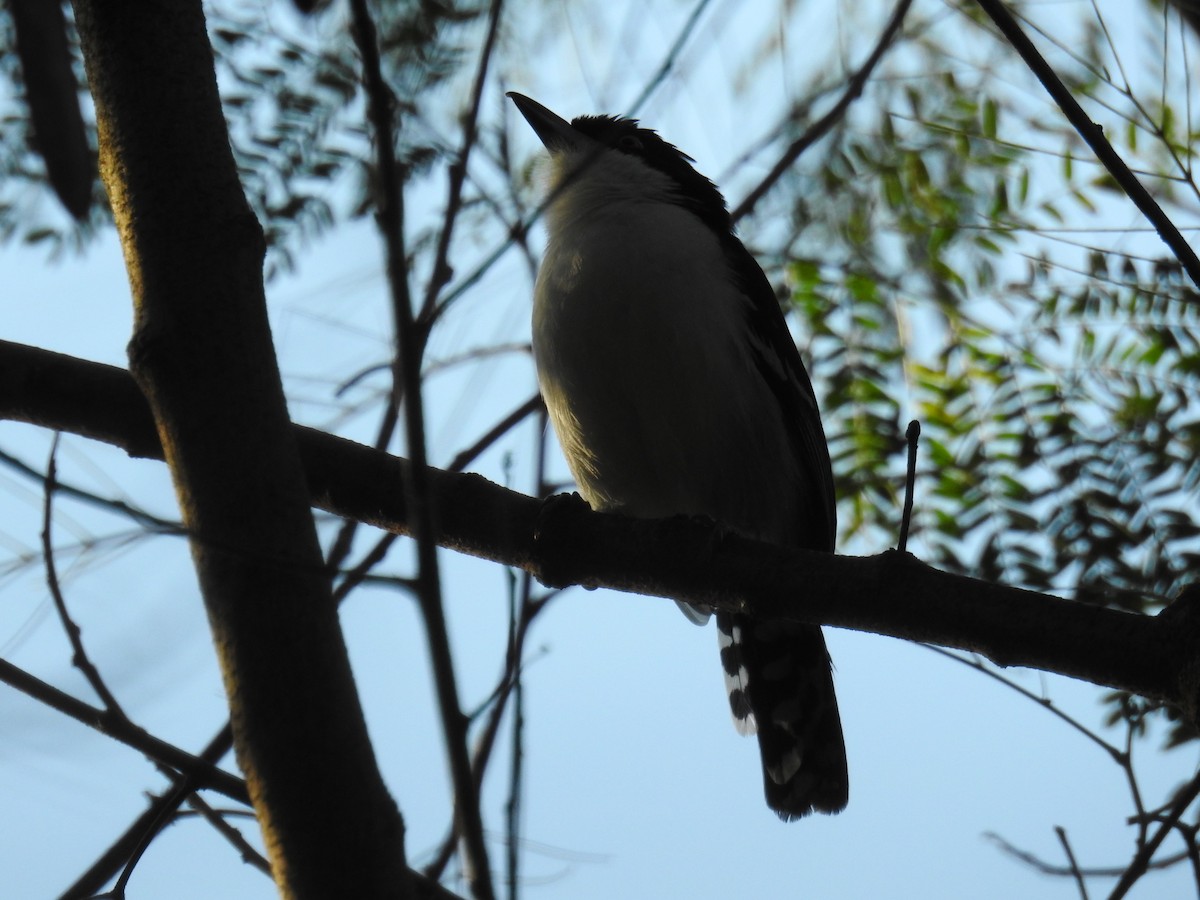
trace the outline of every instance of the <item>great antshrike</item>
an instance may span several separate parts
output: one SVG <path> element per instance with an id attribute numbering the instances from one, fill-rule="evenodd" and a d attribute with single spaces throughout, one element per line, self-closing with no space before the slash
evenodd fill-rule
<path id="1" fill-rule="evenodd" d="M 568 122 L 526 96 L 509 95 L 550 153 L 552 164 L 546 222 L 549 238 L 536 283 L 533 318 L 533 346 L 539 381 L 550 417 L 581 492 L 592 507 L 642 517 L 705 515 L 744 535 L 788 546 L 833 551 L 835 514 L 830 460 L 814 393 L 770 282 L 734 232 L 724 199 L 714 184 L 691 167 L 692 159 L 633 119 L 585 115 Z M 843 810 L 849 796 L 846 760 L 828 653 L 819 627 L 755 619 L 717 611 L 718 640 L 737 730 L 758 735 L 767 804 L 784 819 Z M 711 611 L 682 604 L 688 618 L 702 624 Z"/>

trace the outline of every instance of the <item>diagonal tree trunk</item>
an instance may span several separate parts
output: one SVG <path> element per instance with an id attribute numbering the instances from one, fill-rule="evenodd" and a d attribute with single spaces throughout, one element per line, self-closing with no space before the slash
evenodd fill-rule
<path id="1" fill-rule="evenodd" d="M 384 786 L 370 747 L 313 522 L 305 482 L 273 352 L 262 283 L 263 235 L 241 192 L 219 99 L 200 0 L 116 3 L 78 0 L 75 10 L 99 126 L 101 171 L 122 242 L 136 311 L 129 368 L 150 405 L 174 480 L 229 698 L 237 755 L 257 811 L 276 881 L 284 897 L 407 897 L 402 819 Z"/>

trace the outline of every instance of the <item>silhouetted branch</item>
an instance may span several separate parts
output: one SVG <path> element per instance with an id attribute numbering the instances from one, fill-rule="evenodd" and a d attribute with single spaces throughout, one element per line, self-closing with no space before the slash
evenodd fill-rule
<path id="1" fill-rule="evenodd" d="M 519 582 L 512 584 L 509 631 L 505 670 L 497 687 L 483 707 L 491 706 L 489 717 L 475 743 L 472 765 L 477 785 L 481 785 L 510 697 L 515 698 L 512 728 L 512 752 L 510 758 L 510 798 L 506 806 L 506 880 L 511 900 L 518 890 L 517 863 L 520 782 L 523 759 L 521 749 L 523 734 L 523 720 L 521 711 L 525 640 L 534 619 L 545 608 L 548 597 L 532 598 L 532 580 L 527 571 L 522 571 Z M 542 496 L 545 491 L 547 413 L 539 393 L 504 421 L 512 420 L 527 407 L 540 412 L 536 434 L 535 495 Z M 429 877 L 439 878 L 450 860 L 456 838 L 456 829 L 453 823 L 437 854 L 424 870 Z M 454 465 L 465 464 L 464 453 L 454 460 Z"/>
<path id="2" fill-rule="evenodd" d="M 69 614 L 58 577 L 54 556 L 52 537 L 53 511 L 53 498 L 57 483 L 57 470 L 56 461 L 59 434 L 55 433 L 47 465 L 44 485 L 43 522 L 41 537 L 47 585 L 60 621 L 72 647 L 72 662 L 82 673 L 110 714 L 116 718 L 128 722 L 128 718 L 88 655 L 82 641 L 81 629 Z"/>
<path id="3" fill-rule="evenodd" d="M 222 812 L 213 808 L 199 795 L 192 793 L 187 798 L 188 805 L 230 843 L 239 853 L 243 862 L 270 876 L 271 871 L 269 861 L 251 845 L 238 829 L 229 824 Z M 247 810 L 243 813 L 253 818 L 253 810 Z"/>
<path id="4" fill-rule="evenodd" d="M 962 664 L 1000 683 L 1025 697 L 1052 714 L 1090 740 L 1109 755 L 1112 760 L 1123 768 L 1129 766 L 1129 755 L 1125 753 L 1058 707 L 1052 700 L 1038 695 L 1011 679 L 986 667 L 978 660 L 965 658 L 954 653 L 933 645 L 924 645 L 926 649 Z"/>
<path id="5" fill-rule="evenodd" d="M 182 772 L 190 773 L 195 777 L 197 785 L 214 790 L 240 802 L 249 803 L 249 798 L 242 780 L 160 739 L 122 718 L 115 716 L 106 710 L 93 707 L 48 684 L 5 660 L 0 659 L 0 681 L 7 684 L 44 704 L 141 752 L 151 759 Z"/>
<path id="6" fill-rule="evenodd" d="M 1140 846 L 1136 855 L 1110 895 L 1110 900 L 1119 900 L 1124 897 L 1140 877 L 1150 868 L 1153 857 L 1164 840 L 1191 804 L 1200 794 L 1200 774 L 1197 774 L 1186 786 L 1180 789 L 1160 825 L 1153 835 Z"/>
<path id="7" fill-rule="evenodd" d="M 527 570 L 551 586 L 585 584 L 702 603 L 728 610 L 874 632 L 979 653 L 1001 666 L 1021 665 L 1050 671 L 1178 704 L 1192 718 L 1200 688 L 1190 674 L 1200 640 L 1200 592 L 1187 592 L 1156 617 L 1128 613 L 941 572 L 893 550 L 865 559 L 780 548 L 739 537 L 695 519 L 637 520 L 590 511 L 581 500 L 560 496 L 546 502 L 500 487 L 479 476 L 425 470 L 439 509 L 437 540 L 441 546 Z M 153 430 L 146 415 L 111 414 L 105 404 L 64 415 L 78 406 L 69 395 L 72 381 L 87 382 L 87 395 L 96 396 L 101 384 L 118 400 L 127 390 L 136 390 L 123 370 L 0 341 L 0 416 L 86 434 L 112 444 L 144 451 Z M 328 434 L 294 426 L 314 506 L 403 535 L 412 531 L 401 479 L 408 462 Z M 12 383 L 40 388 L 12 402 Z M 41 379 L 36 370 L 55 369 L 55 375 Z"/>
<path id="8" fill-rule="evenodd" d="M 1083 874 L 1080 870 L 1066 834 L 1065 829 L 1060 826 L 1056 826 L 1055 831 L 1068 860 L 1068 866 L 1078 888 L 1081 900 L 1088 900 L 1088 893 Z"/>
<path id="9" fill-rule="evenodd" d="M 1200 859 L 1195 843 L 1194 829 L 1168 817 L 1148 815 L 1145 810 L 1133 765 L 1132 748 L 1134 734 L 1138 731 L 1138 722 L 1132 719 L 1127 721 L 1126 742 L 1124 752 L 1105 740 L 1101 736 L 1061 710 L 1048 698 L 1040 697 L 1014 681 L 982 665 L 978 660 L 968 659 L 935 646 L 924 645 L 927 649 L 961 663 L 999 682 L 1031 700 L 1089 739 L 1108 754 L 1125 775 L 1136 812 L 1129 821 L 1138 827 L 1137 846 L 1142 849 L 1146 846 L 1148 825 L 1152 822 L 1167 822 L 1180 830 L 1189 846 L 1189 852 L 1151 862 L 1150 867 L 1158 869 L 1167 868 L 1189 858 Z M 1087 892 L 1084 879 L 1088 877 L 1119 877 L 1126 873 L 1130 867 L 1080 868 L 1075 859 L 1064 830 L 1056 826 L 1056 833 L 1068 857 L 1069 867 L 1064 867 L 1049 863 L 1026 851 L 1019 850 L 994 832 L 987 835 L 1006 852 L 1046 874 L 1075 877 L 1081 896 L 1086 900 Z"/>
<path id="10" fill-rule="evenodd" d="M 397 361 L 393 407 L 403 391 L 407 446 L 414 464 L 400 472 L 417 548 L 416 584 L 434 676 L 434 684 L 455 795 L 455 806 L 463 841 L 464 870 L 473 895 L 480 900 L 493 900 L 494 895 L 478 793 L 472 777 L 467 740 L 467 724 L 459 701 L 455 671 L 443 609 L 434 528 L 434 494 L 427 479 L 425 427 L 421 386 L 421 359 L 424 342 L 415 322 L 408 282 L 408 264 L 404 240 L 403 184 L 393 149 L 394 126 L 392 97 L 383 77 L 375 26 L 366 0 L 350 0 L 355 42 L 361 54 L 369 120 L 374 134 L 379 183 L 376 219 L 386 247 L 386 270 L 396 327 Z M 448 242 L 452 222 L 447 221 L 444 233 Z M 432 283 L 438 283 L 444 273 L 435 271 Z"/>
<path id="11" fill-rule="evenodd" d="M 419 317 L 425 329 L 430 328 L 435 318 L 445 312 L 447 304 L 438 306 L 437 300 L 441 290 L 453 276 L 449 262 L 449 248 L 462 202 L 462 195 L 470 156 L 476 140 L 480 106 L 490 61 L 492 57 L 499 28 L 502 0 L 492 0 L 489 11 L 487 30 L 480 55 L 469 106 L 462 123 L 462 143 L 448 170 L 448 198 L 435 253 L 434 262 Z"/>
<path id="12" fill-rule="evenodd" d="M 1009 843 L 997 834 L 989 832 L 982 835 L 994 843 L 1005 853 L 1043 874 L 1058 877 L 1074 877 L 1074 872 L 1071 867 L 1049 862 L 1028 851 L 1019 848 Z M 1119 865 L 1103 867 L 1086 867 L 1079 870 L 1086 878 L 1117 878 L 1125 873 L 1127 866 Z M 1187 858 L 1187 853 L 1178 853 L 1154 861 L 1149 865 L 1150 869 L 1159 870 L 1172 867 Z"/>
<path id="13" fill-rule="evenodd" d="M 193 791 L 204 784 L 188 770 L 183 770 L 182 774 L 177 775 L 166 792 L 152 800 L 150 805 L 64 893 L 64 897 L 89 897 L 97 892 L 125 867 L 140 845 L 162 827 L 188 793 L 181 789 L 186 787 Z M 201 761 L 214 767 L 232 748 L 232 730 L 227 722 L 198 756 Z M 243 783 L 238 780 L 241 786 L 242 802 L 249 808 L 249 799 Z"/>
<path id="14" fill-rule="evenodd" d="M 628 114 L 633 117 L 640 108 L 644 104 L 672 70 L 682 49 L 694 31 L 703 13 L 710 4 L 711 0 L 697 0 L 692 10 L 660 64 L 638 96 L 629 107 Z"/>
<path id="15" fill-rule="evenodd" d="M 838 101 L 831 110 L 814 123 L 797 139 L 789 147 L 768 174 L 731 212 L 732 221 L 736 222 L 752 211 L 755 206 L 802 154 L 806 150 L 827 134 L 843 117 L 851 104 L 860 97 L 871 74 L 900 29 L 913 0 L 900 0 L 872 53 L 850 79 Z"/>
<path id="16" fill-rule="evenodd" d="M 906 430 L 906 439 L 908 449 L 904 499 L 901 526 L 897 549 L 902 553 L 907 552 L 907 543 L 910 529 L 915 490 L 918 448 L 918 441 L 920 433 L 920 421 L 913 419 L 909 424 Z"/>
<path id="17" fill-rule="evenodd" d="M 536 410 L 545 406 L 540 393 L 536 393 L 498 422 L 473 444 L 456 455 L 447 467 L 448 472 L 461 472 L 487 448 Z"/>
<path id="18" fill-rule="evenodd" d="M 1169 218 L 1104 136 L 1102 128 L 1087 115 L 1052 68 L 1041 55 L 1013 18 L 1001 0 L 978 0 L 979 5 L 989 16 L 1056 102 L 1071 125 L 1090 147 L 1115 181 L 1153 226 L 1178 259 L 1194 283 L 1200 287 L 1200 259 Z"/>
<path id="19" fill-rule="evenodd" d="M 185 535 L 181 522 L 163 519 L 122 501 L 100 496 L 68 483 L 58 481 L 55 487 L 56 491 L 63 495 L 129 519 L 149 533 Z M 48 479 L 44 473 L 0 449 L 0 463 L 40 484 L 44 491 Z M 124 448 L 132 455 L 141 455 Z"/>
<path id="20" fill-rule="evenodd" d="M 221 102 L 203 4 L 197 0 L 130 8 L 98 0 L 74 0 L 75 18 L 97 116 L 101 169 L 129 274 L 134 326 L 129 345 L 130 370 L 149 404 L 168 459 L 223 677 L 237 750 L 282 895 L 407 897 L 410 875 L 404 857 L 402 818 L 380 775 L 362 712 L 321 553 L 271 338 L 262 279 L 265 238 L 242 189 Z"/>

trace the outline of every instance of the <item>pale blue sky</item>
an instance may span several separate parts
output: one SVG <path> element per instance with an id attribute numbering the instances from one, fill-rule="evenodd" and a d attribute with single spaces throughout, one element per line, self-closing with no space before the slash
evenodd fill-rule
<path id="1" fill-rule="evenodd" d="M 886 897 L 1059 898 L 1076 896 L 1070 882 L 1037 876 L 983 838 L 991 831 L 1054 862 L 1063 858 L 1052 829 L 1066 827 L 1081 865 L 1119 865 L 1132 853 L 1131 809 L 1122 773 L 1097 748 L 1033 703 L 956 663 L 893 639 L 829 630 L 850 764 L 852 801 L 845 814 L 783 825 L 764 806 L 755 744 L 733 732 L 712 630 L 694 628 L 665 600 L 574 589 L 542 616 L 531 637 L 527 690 L 526 897 Z M 137 722 L 188 749 L 198 749 L 224 721 L 221 690 L 186 546 L 172 537 L 123 549 L 115 539 L 81 554 L 69 545 L 131 530 L 121 519 L 62 500 L 56 529 L 67 596 L 92 654 Z M 0 791 L 7 813 L 0 827 L 0 896 L 51 897 L 97 856 L 144 806 L 143 794 L 164 782 L 139 755 L 0 686 Z M 782 104 L 806 84 L 805 47 L 817 39 L 862 51 L 849 22 L 825 11 L 795 20 L 786 32 L 787 63 L 752 77 L 742 67 L 763 32 L 739 18 L 743 3 L 714 2 L 665 85 L 640 112 L 644 122 L 697 158 L 699 170 L 716 178 L 767 127 Z M 407 820 L 409 857 L 417 864 L 440 842 L 448 822 L 447 783 L 420 630 L 408 597 L 379 588 L 363 590 L 346 605 L 343 618 L 379 761 Z M 385 354 L 389 324 L 377 239 L 361 222 L 304 248 L 298 270 L 269 286 L 273 329 L 297 420 L 321 426 L 334 418 L 333 384 Z M 645 16 L 630 17 L 641 5 L 576 3 L 527 60 L 500 60 L 506 87 L 528 93 L 566 117 L 585 112 L 620 112 L 649 77 L 691 6 L 657 2 Z M 0 250 L 6 286 L 3 338 L 121 365 L 130 325 L 128 290 L 116 240 L 109 234 L 81 258 L 48 265 L 41 250 Z M 69 660 L 38 566 L 20 563 L 37 549 L 41 496 L 27 481 L 0 467 L 0 654 L 90 701 Z M 131 881 L 129 898 L 272 897 L 272 887 L 199 821 L 184 821 L 154 844 Z M 534 389 L 532 367 L 526 355 L 514 352 L 433 378 L 429 391 L 431 459 L 443 463 Z M 506 574 L 489 564 L 444 553 L 448 613 L 465 701 L 472 706 L 488 693 L 503 663 Z M 521 260 L 501 263 L 447 318 L 430 346 L 433 358 L 528 339 L 529 279 Z M 59 477 L 171 517 L 174 502 L 164 468 L 73 437 L 63 440 Z M 1059 678 L 1018 670 L 1010 676 L 1097 728 L 1103 715 L 1096 688 Z M 527 425 L 480 459 L 473 470 L 527 491 L 535 436 Z M 1195 771 L 1195 749 L 1156 754 L 1153 741 L 1140 753 L 1138 771 L 1150 805 Z M 37 467 L 45 463 L 50 437 L 37 429 L 0 421 L 0 447 Z M 502 749 L 484 790 L 498 872 L 506 755 Z M 1145 878 L 1133 897 L 1179 896 L 1190 884 L 1181 872 Z M 411 215 L 436 214 L 441 184 L 410 197 Z M 537 138 L 520 127 L 512 132 L 516 154 L 533 154 Z M 913 14 L 944 16 L 946 8 L 925 0 Z M 361 438 L 374 420 L 368 417 L 343 429 Z M 397 550 L 387 569 L 403 572 L 407 553 Z M 741 78 L 757 79 L 754 91 L 734 93 Z M 489 92 L 489 116 L 499 109 L 499 89 Z"/>

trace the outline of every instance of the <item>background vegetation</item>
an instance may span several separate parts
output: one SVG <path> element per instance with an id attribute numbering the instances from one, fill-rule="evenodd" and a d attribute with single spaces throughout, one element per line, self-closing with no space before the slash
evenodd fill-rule
<path id="1" fill-rule="evenodd" d="M 781 3 L 751 17 L 740 3 L 540 4 L 426 2 L 332 5 L 305 15 L 283 4 L 218 2 L 204 8 L 239 184 L 264 231 L 268 303 L 293 420 L 448 470 L 473 470 L 535 497 L 570 487 L 536 402 L 524 320 L 540 240 L 535 142 L 502 98 L 516 88 L 563 113 L 631 112 L 694 155 L 737 210 L 740 231 L 779 288 L 820 397 L 838 481 L 841 553 L 870 555 L 896 544 L 908 419 L 923 424 L 912 551 L 941 570 L 1140 614 L 1156 614 L 1194 580 L 1197 564 L 1200 346 L 1195 271 L 1166 245 L 986 14 L 976 2 L 813 5 Z M 730 836 L 726 877 L 760 895 L 865 896 L 856 868 L 873 859 L 894 891 L 1004 896 L 1191 889 L 1200 883 L 1193 724 L 1162 700 L 1003 673 L 977 657 L 956 666 L 867 635 L 835 651 L 855 789 L 847 816 L 784 828 L 760 815 L 752 748 L 728 741 L 713 650 L 661 603 L 541 588 L 527 573 L 443 554 L 420 553 L 409 539 L 322 513 L 317 524 L 377 758 L 408 827 L 407 863 L 462 893 L 491 894 L 472 862 L 488 854 L 498 893 L 533 893 L 545 877 L 554 891 L 716 894 L 725 884 L 695 859 Z M 12 381 L 4 400 L 5 422 L 1 642 L 7 682 L 49 703 L 54 694 L 20 680 L 23 671 L 96 704 L 70 663 L 90 658 L 104 727 L 129 735 L 137 722 L 169 744 L 220 761 L 231 745 L 195 584 L 186 580 L 182 521 L 161 465 L 135 462 L 80 436 L 52 443 L 37 384 Z M 3 862 L 18 895 L 93 894 L 128 876 L 130 897 L 158 865 L 175 895 L 269 896 L 267 878 L 240 865 L 263 851 L 232 778 L 223 797 L 192 793 L 193 763 L 137 742 L 163 774 L 5 690 L 17 710 L 6 769 L 22 786 L 23 817 L 48 797 L 56 844 Z M 1045 59 L 1186 239 L 1197 227 L 1192 80 L 1197 45 L 1186 7 L 1081 2 L 1007 5 Z M 7 338 L 122 366 L 128 323 L 110 291 L 98 305 L 85 274 L 53 300 L 23 270 L 116 257 L 112 214 L 100 178 L 72 216 L 80 184 L 54 175 L 46 126 L 34 127 L 35 83 L 15 52 L 21 2 L 0 19 L 0 233 L 8 243 Z M 89 147 L 97 147 L 93 109 L 72 16 L 64 21 Z M 1109 769 L 1057 795 L 1048 785 L 1096 747 Z M 447 836 L 466 764 L 483 784 L 482 802 Z M 188 877 L 188 854 L 209 860 L 202 817 L 235 844 Z M 988 683 L 970 668 L 1009 680 L 1016 691 L 935 695 Z M 998 790 L 955 798 L 946 771 Z M 863 760 L 906 752 L 926 759 L 919 771 Z M 370 47 L 379 47 L 379 82 L 372 91 Z M 408 417 L 423 396 L 424 437 Z"/>

